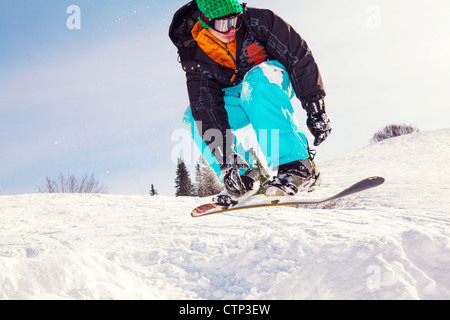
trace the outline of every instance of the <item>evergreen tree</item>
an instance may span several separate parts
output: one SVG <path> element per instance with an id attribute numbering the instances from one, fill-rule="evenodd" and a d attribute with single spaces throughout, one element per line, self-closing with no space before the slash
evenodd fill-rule
<path id="1" fill-rule="evenodd" d="M 181 158 L 178 158 L 178 162 L 175 181 L 175 185 L 176 191 L 175 195 L 178 197 L 179 196 L 193 196 L 194 194 L 194 187 L 191 181 L 190 177 L 189 172 L 184 162 Z"/>
<path id="2" fill-rule="evenodd" d="M 223 186 L 217 177 L 214 171 L 207 163 L 203 156 L 200 156 L 196 166 L 196 181 L 197 193 L 199 197 L 204 197 L 217 194 L 223 190 Z"/>
<path id="3" fill-rule="evenodd" d="M 155 189 L 153 184 L 151 184 L 150 195 L 153 196 L 154 196 L 159 194 L 157 190 Z"/>
<path id="4" fill-rule="evenodd" d="M 202 169 L 200 161 L 197 163 L 195 167 L 195 184 L 196 196 L 202 197 L 206 196 L 204 194 L 204 186 L 202 174 Z"/>

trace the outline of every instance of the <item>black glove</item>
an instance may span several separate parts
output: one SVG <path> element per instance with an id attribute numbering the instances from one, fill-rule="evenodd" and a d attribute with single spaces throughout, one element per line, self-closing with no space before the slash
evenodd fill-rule
<path id="1" fill-rule="evenodd" d="M 332 121 L 328 118 L 326 113 L 324 99 L 318 96 L 306 101 L 302 101 L 303 107 L 306 111 L 308 116 L 307 120 L 307 124 L 308 128 L 312 134 L 315 138 L 314 142 L 314 146 L 319 146 L 330 134 L 332 130 Z"/>
<path id="2" fill-rule="evenodd" d="M 247 163 L 239 154 L 235 153 L 231 153 L 225 158 L 225 162 L 220 166 L 221 172 L 221 176 L 223 177 L 224 185 L 229 193 L 235 196 L 240 196 L 246 192 L 246 188 L 240 177 L 239 173 L 239 169 L 247 169 L 250 167 Z"/>

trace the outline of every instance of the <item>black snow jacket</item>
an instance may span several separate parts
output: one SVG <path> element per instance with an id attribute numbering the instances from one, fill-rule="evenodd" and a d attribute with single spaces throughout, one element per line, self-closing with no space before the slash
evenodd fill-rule
<path id="1" fill-rule="evenodd" d="M 202 122 L 202 136 L 209 129 L 219 129 L 225 138 L 226 130 L 230 129 L 222 89 L 239 84 L 247 73 L 255 66 L 267 60 L 277 60 L 284 65 L 289 74 L 296 95 L 303 103 L 309 99 L 326 96 L 318 67 L 307 44 L 293 28 L 270 10 L 246 7 L 244 3 L 244 21 L 243 25 L 236 34 L 237 40 L 237 48 L 236 57 L 237 70 L 230 69 L 217 63 L 201 50 L 192 36 L 191 31 L 193 27 L 197 22 L 200 12 L 194 0 L 179 9 L 175 14 L 169 30 L 169 37 L 178 49 L 179 59 L 187 78 L 187 86 L 192 114 L 195 120 Z M 208 144 L 213 141 L 204 141 Z"/>

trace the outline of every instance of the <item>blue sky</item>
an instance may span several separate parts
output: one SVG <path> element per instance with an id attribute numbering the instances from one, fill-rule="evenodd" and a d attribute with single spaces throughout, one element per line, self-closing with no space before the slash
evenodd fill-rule
<path id="1" fill-rule="evenodd" d="M 188 103 L 184 75 L 176 59 L 178 54 L 166 34 L 173 14 L 184 1 L 119 1 L 105 0 L 61 1 L 1 0 L 0 9 L 0 194 L 34 193 L 47 176 L 54 176 L 59 172 L 81 175 L 94 173 L 101 182 L 109 187 L 111 193 L 147 193 L 153 183 L 161 194 L 173 195 L 176 164 L 172 153 L 179 143 L 175 137 L 184 130 L 180 120 Z M 310 1 L 287 0 L 277 1 L 249 1 L 250 6 L 270 8 L 291 24 L 308 42 L 319 64 L 327 91 L 327 108 L 334 125 L 333 135 L 318 149 L 318 163 L 367 145 L 373 133 L 389 123 L 413 124 L 425 131 L 449 126 L 450 47 L 448 40 L 450 5 L 447 1 L 330 0 Z M 66 11 L 70 5 L 77 5 L 81 11 L 81 30 L 69 30 L 65 22 L 70 16 Z M 304 123 L 305 118 L 298 101 L 294 101 L 300 121 Z"/>

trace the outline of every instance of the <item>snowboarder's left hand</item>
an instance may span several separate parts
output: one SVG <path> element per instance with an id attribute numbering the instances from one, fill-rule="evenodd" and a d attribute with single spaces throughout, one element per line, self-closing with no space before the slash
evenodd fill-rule
<path id="1" fill-rule="evenodd" d="M 314 142 L 314 146 L 319 146 L 330 134 L 332 130 L 332 122 L 328 117 L 326 113 L 324 98 L 319 96 L 317 96 L 307 100 L 302 101 L 303 107 L 306 111 L 308 116 L 307 120 L 307 124 L 308 128 L 312 134 L 315 138 Z"/>

